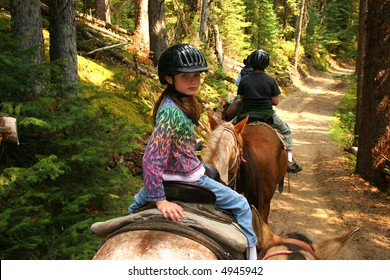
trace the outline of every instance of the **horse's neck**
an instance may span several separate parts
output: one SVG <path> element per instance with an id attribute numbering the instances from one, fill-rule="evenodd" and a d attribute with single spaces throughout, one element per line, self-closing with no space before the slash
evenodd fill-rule
<path id="1" fill-rule="evenodd" d="M 209 138 L 206 144 L 210 147 L 204 150 L 203 159 L 206 163 L 213 165 L 218 171 L 221 179 L 224 183 L 228 184 L 230 179 L 229 176 L 229 172 L 233 167 L 229 165 L 235 161 L 231 159 L 236 157 L 237 149 L 236 151 L 237 140 L 235 136 L 234 132 L 225 127 L 220 126 L 212 132 L 212 134 Z"/>
<path id="2" fill-rule="evenodd" d="M 207 163 L 208 163 L 215 167 L 218 171 L 222 182 L 227 184 L 229 179 L 228 176 L 229 172 L 228 159 L 225 159 L 226 156 L 219 150 L 218 149 L 218 153 L 214 154 L 212 159 L 208 160 Z"/>
<path id="3" fill-rule="evenodd" d="M 221 180 L 226 183 L 230 183 L 229 182 L 231 178 L 229 178 L 229 172 L 231 168 L 230 163 L 232 162 L 231 158 L 236 156 L 235 155 L 231 153 L 235 153 L 235 149 L 234 148 L 236 144 L 234 139 L 229 135 L 225 135 L 221 140 L 220 144 L 214 156 L 215 161 L 215 165 L 219 172 L 220 172 Z"/>

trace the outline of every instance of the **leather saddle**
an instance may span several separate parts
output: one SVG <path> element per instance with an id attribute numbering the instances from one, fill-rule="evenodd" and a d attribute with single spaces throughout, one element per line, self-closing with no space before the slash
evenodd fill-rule
<path id="1" fill-rule="evenodd" d="M 180 201 L 190 203 L 196 203 L 211 204 L 215 203 L 216 198 L 214 193 L 210 190 L 200 185 L 192 183 L 177 181 L 165 181 L 163 182 L 165 194 L 168 201 Z M 222 183 L 220 179 L 220 175 L 217 169 L 213 166 L 209 164 L 202 162 L 203 165 L 206 171 L 205 175 L 217 181 Z"/>
<path id="2" fill-rule="evenodd" d="M 216 199 L 215 194 L 210 190 L 200 185 L 177 181 L 165 181 L 164 188 L 167 199 L 181 205 L 185 213 L 186 218 L 179 222 L 174 222 L 169 220 L 165 220 L 155 205 L 150 203 L 136 211 L 132 214 L 107 220 L 102 222 L 97 222 L 91 225 L 91 230 L 98 235 L 107 239 L 122 232 L 140 230 L 157 230 L 171 232 L 194 240 L 204 245 L 214 252 L 219 259 L 245 259 L 244 253 L 247 248 L 247 240 L 241 229 L 233 217 L 230 211 L 219 209 L 214 204 Z M 211 166 L 206 166 L 206 174 L 211 171 L 211 176 L 218 175 Z"/>

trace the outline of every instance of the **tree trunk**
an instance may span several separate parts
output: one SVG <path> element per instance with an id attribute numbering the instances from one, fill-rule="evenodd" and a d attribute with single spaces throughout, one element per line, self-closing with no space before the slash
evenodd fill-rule
<path id="1" fill-rule="evenodd" d="M 294 68 L 297 69 L 298 62 L 299 58 L 299 53 L 300 41 L 302 30 L 302 23 L 304 15 L 305 1 L 306 0 L 302 0 L 300 6 L 300 13 L 297 26 L 296 29 L 295 35 L 295 39 L 296 45 L 295 43 L 294 60 Z"/>
<path id="2" fill-rule="evenodd" d="M 218 60 L 218 64 L 220 68 L 223 68 L 224 62 L 224 58 L 222 41 L 220 37 L 218 25 L 214 24 L 213 27 L 215 38 L 215 53 L 217 56 Z"/>
<path id="3" fill-rule="evenodd" d="M 203 0 L 202 3 L 201 9 L 200 28 L 199 35 L 200 39 L 202 42 L 206 42 L 207 27 L 208 9 L 208 0 Z"/>
<path id="4" fill-rule="evenodd" d="M 50 41 L 50 57 L 51 61 L 57 61 L 59 60 L 64 62 L 61 67 L 62 80 L 60 81 L 55 78 L 59 84 L 64 86 L 63 90 L 66 90 L 66 86 L 72 86 L 78 82 L 77 53 L 76 31 L 75 18 L 74 0 L 50 0 L 49 9 L 49 19 Z M 71 93 L 76 93 L 73 89 Z M 64 92 L 62 93 L 66 94 L 68 93 Z"/>
<path id="5" fill-rule="evenodd" d="M 21 40 L 21 48 L 24 50 L 33 47 L 37 48 L 35 53 L 33 57 L 34 62 L 38 63 L 42 63 L 45 61 L 44 54 L 44 43 L 42 29 L 41 7 L 40 0 L 33 0 L 29 1 L 21 0 L 10 0 L 11 15 L 12 21 L 12 31 L 15 37 Z"/>
<path id="6" fill-rule="evenodd" d="M 145 48 L 150 50 L 149 22 L 148 13 L 148 0 L 136 0 L 134 1 L 135 7 L 135 30 L 136 40 Z"/>
<path id="7" fill-rule="evenodd" d="M 95 0 L 96 2 L 96 10 L 97 18 L 108 23 L 111 23 L 110 12 L 109 0 Z"/>
<path id="8" fill-rule="evenodd" d="M 356 166 L 356 172 L 366 179 L 373 182 L 381 188 L 390 192 L 390 178 L 385 172 L 386 162 L 390 157 L 390 43 L 389 39 L 390 29 L 390 1 L 368 1 L 367 10 L 367 19 L 365 43 L 365 56 L 363 68 L 364 72 L 362 84 L 359 136 L 359 142 Z"/>
<path id="9" fill-rule="evenodd" d="M 168 38 L 167 31 L 165 25 L 165 0 L 155 0 L 153 1 L 148 1 L 149 26 L 150 42 L 150 50 L 154 53 L 153 58 L 153 62 L 155 66 L 157 66 L 159 58 L 164 50 L 168 47 Z"/>
<path id="10" fill-rule="evenodd" d="M 23 60 L 28 65 L 32 61 L 36 63 L 45 63 L 44 50 L 44 42 L 42 30 L 41 6 L 40 0 L 33 0 L 29 1 L 21 0 L 10 0 L 10 5 L 12 24 L 12 31 L 15 37 L 21 41 L 20 50 L 25 50 L 31 48 L 36 48 L 32 56 L 24 57 Z M 41 79 L 36 81 L 31 90 L 33 95 L 39 94 L 41 92 L 42 88 L 46 81 L 42 76 Z"/>
<path id="11" fill-rule="evenodd" d="M 353 146 L 358 146 L 358 137 L 360 128 L 361 116 L 360 117 L 361 112 L 362 86 L 364 70 L 364 61 L 366 41 L 366 31 L 365 26 L 366 28 L 367 12 L 367 0 L 360 0 L 359 15 L 359 20 L 358 43 L 358 52 L 356 64 L 357 88 L 356 111 L 356 115 L 354 133 L 354 141 Z"/>

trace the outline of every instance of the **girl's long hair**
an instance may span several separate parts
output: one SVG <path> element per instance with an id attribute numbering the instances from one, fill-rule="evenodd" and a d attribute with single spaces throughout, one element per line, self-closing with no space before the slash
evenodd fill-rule
<path id="1" fill-rule="evenodd" d="M 165 90 L 162 93 L 156 103 L 153 110 L 153 121 L 155 126 L 157 112 L 163 100 L 168 96 L 172 99 L 177 106 L 191 119 L 194 124 L 199 125 L 198 120 L 199 120 L 202 108 L 199 102 L 195 96 L 189 96 L 181 93 L 175 90 L 173 85 L 169 84 Z"/>

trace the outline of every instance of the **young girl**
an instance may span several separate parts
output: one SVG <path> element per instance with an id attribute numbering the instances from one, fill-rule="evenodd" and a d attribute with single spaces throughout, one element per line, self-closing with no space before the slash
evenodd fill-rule
<path id="1" fill-rule="evenodd" d="M 128 212 L 131 213 L 150 201 L 155 202 L 158 209 L 166 219 L 170 219 L 174 221 L 179 221 L 185 217 L 182 207 L 175 203 L 167 201 L 164 192 L 163 181 L 185 181 L 204 186 L 214 192 L 216 196 L 216 206 L 222 209 L 230 209 L 248 240 L 248 259 L 256 259 L 256 246 L 257 240 L 252 228 L 252 213 L 246 198 L 224 185 L 206 176 L 204 167 L 196 155 L 195 148 L 197 143 L 194 131 L 194 124 L 198 126 L 201 108 L 194 96 L 200 87 L 201 73 L 210 70 L 202 53 L 194 46 L 187 44 L 178 44 L 167 48 L 160 57 L 158 65 L 158 74 L 161 84 L 168 85 L 159 98 L 154 108 L 153 115 L 155 126 L 143 156 L 143 164 L 144 186 L 139 193 L 135 195 L 133 204 L 129 206 Z"/>

